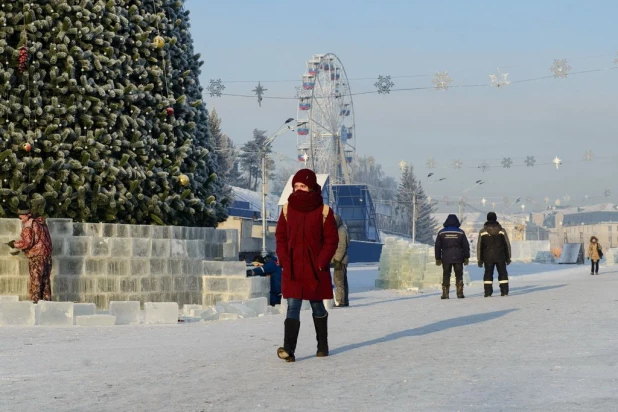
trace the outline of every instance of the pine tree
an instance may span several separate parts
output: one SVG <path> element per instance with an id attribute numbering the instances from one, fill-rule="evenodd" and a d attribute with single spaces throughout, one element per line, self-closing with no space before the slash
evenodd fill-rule
<path id="1" fill-rule="evenodd" d="M 409 216 L 410 226 L 411 228 L 414 218 L 414 197 L 416 197 L 416 241 L 420 243 L 432 244 L 436 229 L 436 222 L 432 215 L 435 211 L 435 206 L 428 201 L 420 182 L 416 179 L 411 165 L 406 165 L 403 169 L 397 199 L 398 204 L 405 209 Z"/>
<path id="2" fill-rule="evenodd" d="M 248 185 L 246 188 L 250 190 L 257 191 L 258 184 L 261 180 L 262 166 L 261 160 L 262 152 L 265 150 L 267 156 L 266 159 L 266 168 L 268 175 L 268 179 L 271 180 L 274 178 L 275 162 L 268 156 L 272 151 L 270 145 L 264 148 L 264 144 L 267 138 L 266 131 L 262 130 L 254 129 L 253 134 L 253 139 L 244 144 L 241 150 L 240 163 L 243 171 L 246 175 Z"/>
<path id="3" fill-rule="evenodd" d="M 240 178 L 240 174 L 238 170 L 238 160 L 239 154 L 231 138 L 226 134 L 222 132 L 221 128 L 222 120 L 214 107 L 209 114 L 209 125 L 213 143 L 217 156 L 218 165 L 223 181 L 230 185 L 235 185 Z"/>
<path id="4" fill-rule="evenodd" d="M 42 0 L 36 2 L 4 1 L 0 13 L 0 47 L 3 57 L 0 61 L 0 178 L 2 199 L 0 217 L 14 217 L 20 200 L 29 201 L 34 211 L 50 217 L 69 217 L 78 221 L 213 226 L 227 217 L 228 196 L 220 179 L 208 128 L 208 117 L 198 79 L 202 62 L 194 51 L 189 29 L 189 13 L 183 9 L 184 0 Z"/>

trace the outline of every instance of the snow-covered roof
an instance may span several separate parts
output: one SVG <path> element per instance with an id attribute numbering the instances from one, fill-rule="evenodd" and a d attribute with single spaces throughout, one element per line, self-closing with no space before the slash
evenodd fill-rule
<path id="1" fill-rule="evenodd" d="M 232 186 L 232 190 L 234 199 L 244 201 L 249 203 L 251 208 L 257 212 L 261 212 L 262 204 L 262 193 L 238 187 Z M 272 219 L 277 219 L 278 215 L 277 196 L 267 194 L 266 199 L 266 208 L 267 218 Z"/>

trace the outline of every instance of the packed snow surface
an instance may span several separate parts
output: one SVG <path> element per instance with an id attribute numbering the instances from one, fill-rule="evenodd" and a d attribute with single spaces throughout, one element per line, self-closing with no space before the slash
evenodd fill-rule
<path id="1" fill-rule="evenodd" d="M 599 276 L 590 276 L 586 266 L 512 265 L 511 295 L 501 298 L 496 279 L 494 297 L 483 298 L 481 281 L 465 289 L 466 298 L 440 300 L 438 291 L 411 292 L 373 289 L 377 266 L 350 267 L 351 307 L 330 310 L 329 325 L 330 357 L 315 358 L 316 342 L 310 311 L 303 311 L 296 363 L 286 363 L 276 357 L 276 348 L 282 344 L 284 315 L 275 315 L 258 318 L 175 325 L 134 325 L 103 327 L 0 327 L 0 411 L 48 410 L 53 411 L 474 411 L 618 411 L 618 269 L 604 268 Z M 470 268 L 473 279 L 479 279 L 480 269 Z"/>

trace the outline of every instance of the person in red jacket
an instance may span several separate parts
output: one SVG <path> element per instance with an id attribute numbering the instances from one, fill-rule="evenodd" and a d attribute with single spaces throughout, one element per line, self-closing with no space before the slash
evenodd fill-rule
<path id="1" fill-rule="evenodd" d="M 18 212 L 22 225 L 21 239 L 9 242 L 9 246 L 16 249 L 21 249 L 25 254 L 29 261 L 30 283 L 29 288 L 30 298 L 35 304 L 40 300 L 51 301 L 52 297 L 51 292 L 52 247 L 52 245 L 50 233 L 44 217 L 37 217 L 31 214 L 30 210 L 26 204 L 20 204 Z"/>
<path id="2" fill-rule="evenodd" d="M 282 270 L 282 293 L 288 304 L 287 315 L 284 324 L 284 345 L 277 350 L 278 357 L 289 362 L 295 362 L 295 352 L 300 325 L 300 311 L 303 299 L 310 301 L 316 334 L 318 357 L 328 356 L 327 324 L 328 314 L 324 306 L 323 300 L 333 298 L 330 264 L 338 246 L 338 231 L 333 212 L 329 207 L 324 205 L 320 187 L 314 172 L 309 169 L 302 169 L 296 173 L 292 180 L 293 190 L 279 218 L 276 230 L 276 250 Z"/>

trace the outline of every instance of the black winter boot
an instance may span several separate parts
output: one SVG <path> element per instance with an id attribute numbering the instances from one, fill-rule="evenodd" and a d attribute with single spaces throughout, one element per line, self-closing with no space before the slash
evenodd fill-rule
<path id="1" fill-rule="evenodd" d="M 313 316 L 313 318 L 316 334 L 317 346 L 317 350 L 316 357 L 325 357 L 329 355 L 328 338 L 328 329 L 327 325 L 328 317 L 328 312 L 325 317 L 319 318 Z"/>
<path id="2" fill-rule="evenodd" d="M 504 284 L 500 284 L 501 296 L 508 296 L 509 288 L 508 282 Z"/>
<path id="3" fill-rule="evenodd" d="M 449 299 L 449 293 L 450 285 L 446 286 L 442 286 L 442 292 L 441 299 Z"/>
<path id="4" fill-rule="evenodd" d="M 493 293 L 493 285 L 489 284 L 484 284 L 484 297 L 491 297 Z"/>
<path id="5" fill-rule="evenodd" d="M 284 346 L 278 348 L 277 353 L 278 357 L 287 361 L 288 362 L 295 362 L 295 357 L 294 353 L 296 348 L 300 325 L 300 321 L 295 319 L 287 318 L 284 322 Z"/>
<path id="6" fill-rule="evenodd" d="M 456 288 L 457 298 L 465 298 L 463 291 L 464 286 L 463 282 L 457 282 L 456 284 Z"/>

